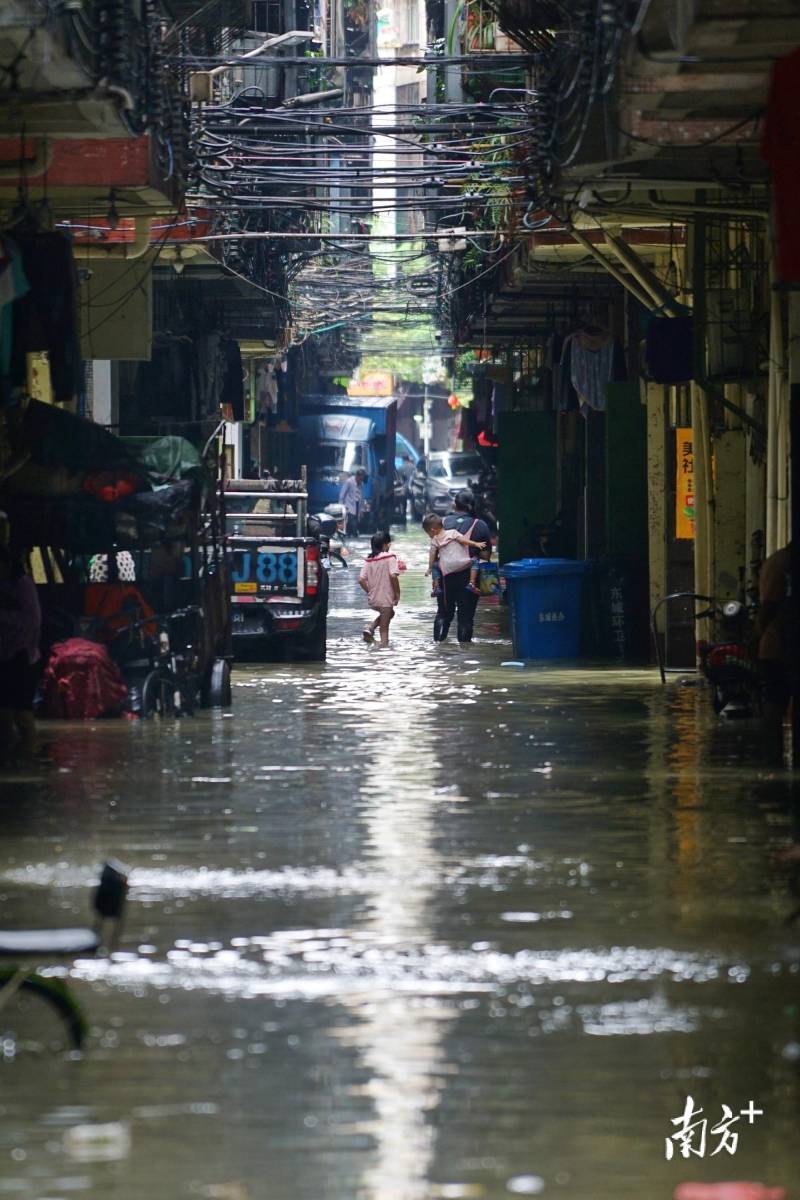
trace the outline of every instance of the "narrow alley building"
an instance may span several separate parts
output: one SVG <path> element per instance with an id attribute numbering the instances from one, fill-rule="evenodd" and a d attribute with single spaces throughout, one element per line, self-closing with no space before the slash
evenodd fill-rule
<path id="1" fill-rule="evenodd" d="M 796 232 L 800 10 L 789 0 L 574 0 L 4 0 L 0 19 L 0 1199 L 315 1200 L 797 1200 L 800 879 L 797 448 L 800 426 L 800 243 Z"/>

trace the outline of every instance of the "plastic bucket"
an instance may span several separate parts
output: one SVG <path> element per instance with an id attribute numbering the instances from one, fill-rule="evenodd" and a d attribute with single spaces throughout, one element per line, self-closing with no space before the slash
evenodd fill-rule
<path id="1" fill-rule="evenodd" d="M 506 582 L 506 590 L 510 605 L 512 636 L 515 656 L 522 659 L 544 659 L 577 658 L 580 652 L 581 632 L 581 599 L 584 576 L 591 570 L 591 562 L 562 559 L 523 559 L 501 566 L 500 573 Z"/>

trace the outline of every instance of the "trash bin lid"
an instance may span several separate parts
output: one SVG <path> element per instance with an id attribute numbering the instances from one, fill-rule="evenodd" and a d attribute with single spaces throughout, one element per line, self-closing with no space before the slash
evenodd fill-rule
<path id="1" fill-rule="evenodd" d="M 583 560 L 573 560 L 557 558 L 526 558 L 508 563 L 500 566 L 500 574 L 507 578 L 523 578 L 550 575 L 561 575 L 582 574 L 591 569 L 591 562 Z"/>

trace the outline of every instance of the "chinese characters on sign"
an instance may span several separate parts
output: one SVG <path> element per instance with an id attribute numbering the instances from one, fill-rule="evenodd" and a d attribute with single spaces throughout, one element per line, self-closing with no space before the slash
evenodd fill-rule
<path id="1" fill-rule="evenodd" d="M 564 613 L 560 611 L 553 611 L 551 612 L 539 612 L 538 617 L 538 622 L 563 622 L 566 618 Z"/>
<path id="2" fill-rule="evenodd" d="M 676 539 L 692 539 L 694 535 L 694 523 L 695 511 L 693 433 L 692 428 L 677 428 L 675 432 L 676 440 L 676 492 L 675 535 Z"/>
<path id="3" fill-rule="evenodd" d="M 610 591 L 610 608 L 612 637 L 617 654 L 621 657 L 625 658 L 626 640 L 626 629 L 625 608 L 622 587 L 618 585 L 613 585 Z"/>
<path id="4" fill-rule="evenodd" d="M 718 1140 L 708 1156 L 713 1157 L 725 1150 L 731 1155 L 735 1155 L 740 1132 L 732 1127 L 744 1116 L 752 1126 L 756 1117 L 763 1115 L 763 1110 L 757 1109 L 752 1100 L 736 1116 L 727 1105 L 722 1105 L 722 1118 L 709 1128 L 709 1119 L 703 1117 L 703 1108 L 695 1108 L 693 1098 L 688 1096 L 683 1114 L 671 1120 L 677 1131 L 665 1139 L 665 1158 L 671 1161 L 677 1149 L 684 1160 L 694 1156 L 704 1159 L 710 1136 Z"/>

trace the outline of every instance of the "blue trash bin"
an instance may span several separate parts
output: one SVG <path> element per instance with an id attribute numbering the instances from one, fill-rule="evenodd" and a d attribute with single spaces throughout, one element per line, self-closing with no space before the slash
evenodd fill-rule
<path id="1" fill-rule="evenodd" d="M 591 568 L 591 562 L 562 559 L 530 559 L 518 560 L 501 566 L 500 573 L 505 582 L 510 605 L 512 634 L 515 655 L 521 659 L 544 659 L 577 658 L 580 652 L 582 579 Z"/>

